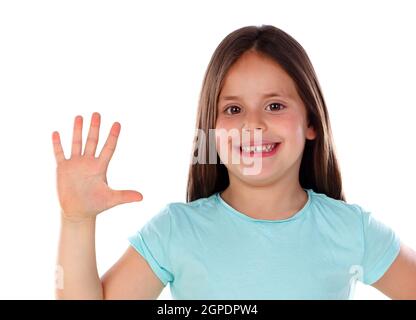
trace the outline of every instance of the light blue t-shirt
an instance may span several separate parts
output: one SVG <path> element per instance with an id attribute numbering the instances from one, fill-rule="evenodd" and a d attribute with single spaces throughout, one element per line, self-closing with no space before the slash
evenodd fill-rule
<path id="1" fill-rule="evenodd" d="M 370 285 L 382 276 L 399 254 L 400 240 L 393 230 L 380 222 L 358 205 L 334 199 L 310 189 L 304 189 L 309 197 L 302 209 L 286 220 L 265 220 L 252 218 L 236 210 L 223 200 L 219 193 L 188 203 L 173 202 L 168 204 L 136 233 L 128 238 L 131 244 L 147 261 L 154 272 L 164 284 L 170 283 L 172 299 L 351 299 L 356 280 Z"/>

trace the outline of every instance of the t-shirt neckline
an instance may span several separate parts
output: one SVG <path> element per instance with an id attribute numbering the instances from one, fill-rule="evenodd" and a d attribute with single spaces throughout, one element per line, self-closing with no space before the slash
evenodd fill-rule
<path id="1" fill-rule="evenodd" d="M 254 222 L 277 223 L 284 223 L 292 221 L 297 219 L 301 217 L 307 210 L 310 205 L 311 201 L 311 196 L 312 190 L 303 188 L 306 192 L 308 197 L 307 201 L 303 207 L 297 212 L 290 217 L 286 219 L 271 220 L 265 219 L 257 219 L 249 216 L 237 210 L 231 206 L 221 198 L 220 193 L 220 192 L 215 193 L 215 198 L 218 203 L 229 212 L 235 215 L 248 221 Z"/>

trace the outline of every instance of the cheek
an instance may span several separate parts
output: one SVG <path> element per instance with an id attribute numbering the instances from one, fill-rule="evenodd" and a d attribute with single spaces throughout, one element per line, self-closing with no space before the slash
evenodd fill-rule
<path id="1" fill-rule="evenodd" d="M 227 123 L 218 121 L 216 125 L 215 132 L 215 147 L 219 157 L 224 164 L 228 165 L 232 159 L 237 159 L 239 156 L 239 148 L 235 148 L 232 146 L 240 143 L 240 134 L 239 130 L 228 122 Z"/>
<path id="2" fill-rule="evenodd" d="M 294 142 L 299 141 L 305 139 L 305 130 L 304 125 L 302 121 L 298 116 L 294 115 L 289 115 L 283 119 L 283 118 L 276 119 L 275 121 L 272 121 L 271 125 L 276 129 L 283 139 L 289 140 Z"/>
<path id="3" fill-rule="evenodd" d="M 220 157 L 221 159 L 221 154 L 225 154 L 231 150 L 232 138 L 232 134 L 233 130 L 231 129 L 226 128 L 222 127 L 216 127 L 215 134 L 215 146 L 216 150 Z"/>
<path id="4" fill-rule="evenodd" d="M 216 122 L 216 129 L 224 129 L 229 130 L 233 128 L 237 128 L 238 126 L 238 124 L 236 120 L 230 119 L 226 119 L 222 117 L 218 117 L 217 121 Z"/>
<path id="5" fill-rule="evenodd" d="M 229 120 L 224 120 L 219 118 L 216 122 L 215 131 L 216 147 L 217 151 L 221 149 L 221 145 L 223 149 L 227 144 L 231 143 L 231 138 L 233 134 L 237 134 L 238 136 L 237 126 L 236 124 Z"/>

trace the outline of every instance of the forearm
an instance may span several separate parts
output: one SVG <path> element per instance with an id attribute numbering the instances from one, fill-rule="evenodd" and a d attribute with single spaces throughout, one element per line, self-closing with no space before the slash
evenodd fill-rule
<path id="1" fill-rule="evenodd" d="M 103 293 L 101 281 L 99 277 L 96 262 L 95 239 L 95 218 L 82 221 L 70 221 L 62 217 L 61 220 L 61 229 L 59 243 L 57 265 L 58 263 L 56 289 L 55 293 L 57 299 L 103 299 Z"/>

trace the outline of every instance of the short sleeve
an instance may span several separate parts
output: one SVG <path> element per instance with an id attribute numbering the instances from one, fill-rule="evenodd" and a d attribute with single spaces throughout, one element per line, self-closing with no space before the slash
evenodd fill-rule
<path id="1" fill-rule="evenodd" d="M 389 227 L 373 217 L 371 213 L 360 208 L 362 212 L 363 230 L 364 252 L 362 263 L 363 271 L 363 277 L 362 282 L 370 285 L 380 279 L 388 269 L 398 255 L 400 248 L 400 240 L 396 233 Z"/>
<path id="2" fill-rule="evenodd" d="M 145 259 L 149 264 L 151 268 L 165 286 L 169 282 L 173 281 L 173 275 L 169 258 L 169 247 L 171 232 L 171 224 L 169 210 L 169 206 L 166 206 L 154 216 L 138 231 L 133 235 L 127 238 L 130 243 Z"/>

